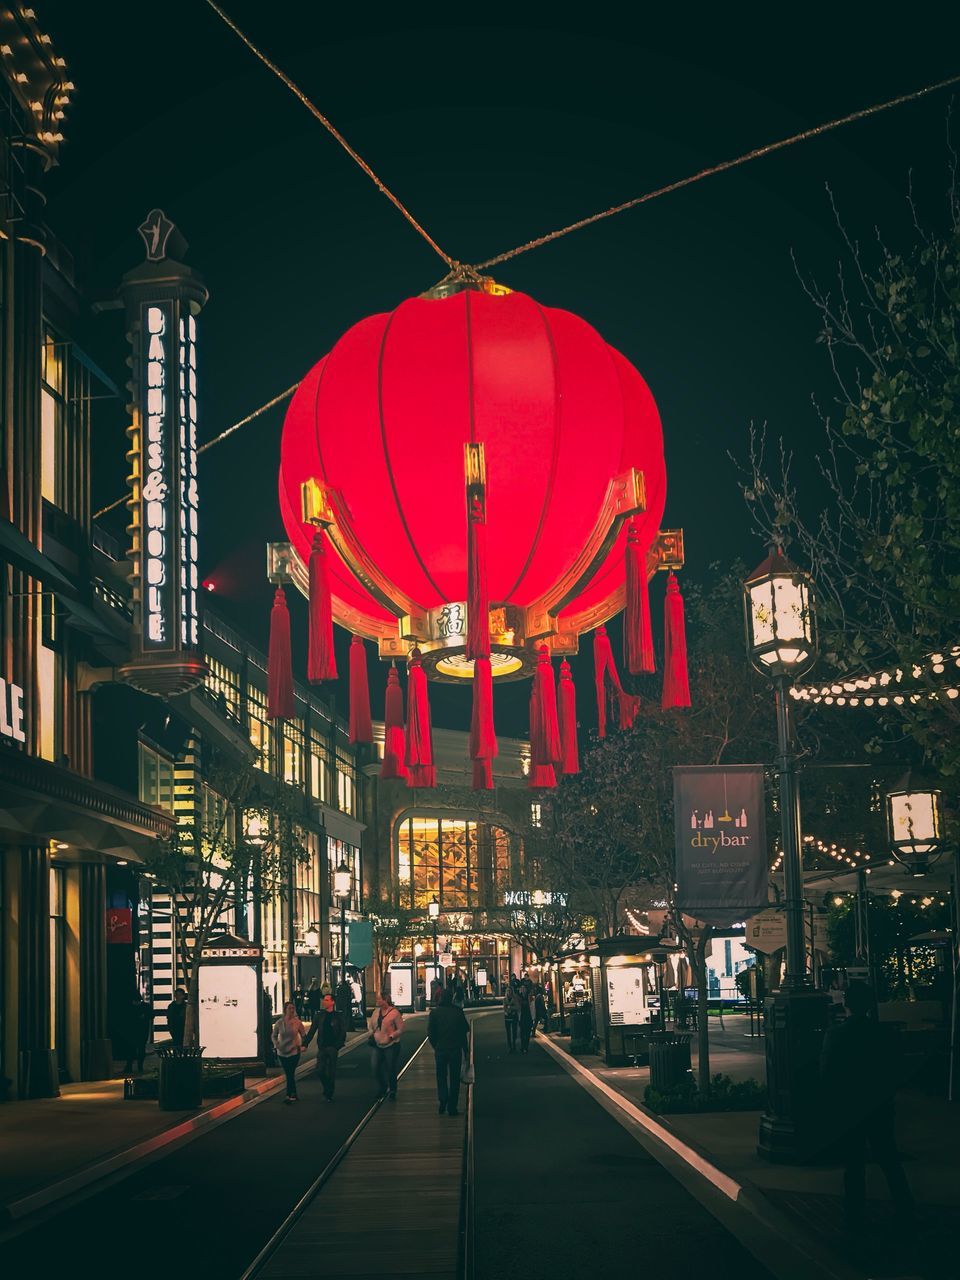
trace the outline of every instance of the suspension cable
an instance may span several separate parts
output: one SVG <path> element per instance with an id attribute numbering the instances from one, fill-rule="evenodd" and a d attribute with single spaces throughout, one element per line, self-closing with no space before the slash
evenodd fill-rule
<path id="1" fill-rule="evenodd" d="M 198 455 L 215 446 L 252 421 L 279 403 L 288 398 L 296 391 L 300 383 L 295 383 L 289 388 L 272 398 L 250 413 L 245 416 L 199 447 Z M 124 495 L 95 512 L 92 517 L 95 521 L 128 501 L 128 495 Z"/>
<path id="2" fill-rule="evenodd" d="M 795 144 L 827 133 L 844 125 L 864 119 L 903 104 L 914 101 L 960 82 L 959 74 L 901 96 L 855 111 L 844 116 L 802 131 L 789 137 L 761 146 L 735 158 L 707 167 L 694 174 L 582 219 L 477 264 L 476 269 L 493 267 L 582 228 L 691 185 L 705 178 L 737 167 Z"/>
<path id="3" fill-rule="evenodd" d="M 326 116 L 316 106 L 291 78 L 284 73 L 237 25 L 214 0 L 205 0 L 221 19 L 247 47 L 298 99 L 324 127 L 385 196 L 389 199 L 409 223 L 420 235 L 449 268 L 454 269 L 460 264 L 442 249 L 399 199 L 377 175 Z"/>

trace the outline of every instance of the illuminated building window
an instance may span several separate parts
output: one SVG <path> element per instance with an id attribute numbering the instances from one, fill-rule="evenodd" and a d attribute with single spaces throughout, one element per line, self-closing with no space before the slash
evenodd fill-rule
<path id="1" fill-rule="evenodd" d="M 398 887 L 401 904 L 423 911 L 436 895 L 444 910 L 498 905 L 504 888 L 510 883 L 512 863 L 522 858 L 522 841 L 503 828 L 489 823 L 414 815 L 399 823 L 397 849 Z"/>
<path id="2" fill-rule="evenodd" d="M 139 798 L 143 802 L 174 813 L 174 763 L 141 741 L 138 745 L 139 757 Z"/>
<path id="3" fill-rule="evenodd" d="M 257 752 L 256 766 L 268 773 L 271 769 L 271 726 L 267 716 L 268 707 L 266 694 L 253 685 L 248 683 L 247 694 L 248 729 L 250 741 Z"/>
<path id="4" fill-rule="evenodd" d="M 62 506 L 62 482 L 64 458 L 64 423 L 65 417 L 63 344 L 58 344 L 51 333 L 47 332 L 43 339 L 41 370 L 42 383 L 41 394 L 41 445 L 40 468 L 41 496 L 53 505 Z"/>
<path id="5" fill-rule="evenodd" d="M 39 733 L 37 738 L 40 756 L 49 761 L 55 761 L 58 757 L 58 716 L 59 660 L 57 655 L 46 642 L 44 622 L 42 616 L 37 618 L 36 629 L 36 639 Z"/>
<path id="6" fill-rule="evenodd" d="M 235 719 L 240 719 L 240 676 L 224 663 L 214 658 L 207 657 L 208 674 L 206 680 L 206 688 L 213 699 L 221 705 L 225 713 Z"/>
<path id="7" fill-rule="evenodd" d="M 540 802 L 536 801 L 530 803 L 530 823 L 533 828 L 538 829 L 542 828 L 543 823 L 542 806 Z"/>
<path id="8" fill-rule="evenodd" d="M 234 814 L 228 807 L 226 798 L 205 784 L 202 783 L 200 793 L 200 828 L 206 851 L 213 849 L 214 853 L 231 844 L 234 836 Z"/>
<path id="9" fill-rule="evenodd" d="M 309 788 L 311 797 L 321 803 L 327 803 L 328 790 L 329 750 L 324 740 L 312 730 L 310 736 L 309 765 Z"/>
<path id="10" fill-rule="evenodd" d="M 339 839 L 327 836 L 327 870 L 331 885 L 331 911 L 339 912 L 340 902 L 332 893 L 333 874 L 344 861 L 352 871 L 352 891 L 350 900 L 347 904 L 349 910 L 360 911 L 362 908 L 362 894 L 361 857 L 359 848 Z"/>
<path id="11" fill-rule="evenodd" d="M 337 799 L 338 808 L 343 812 L 355 816 L 357 799 L 356 790 L 356 774 L 355 767 L 348 756 L 338 751 L 337 756 L 337 786 L 338 790 Z"/>
<path id="12" fill-rule="evenodd" d="M 303 731 L 302 720 L 289 720 L 284 724 L 282 745 L 283 751 L 283 779 L 286 783 L 297 786 L 301 786 L 303 782 Z"/>
<path id="13" fill-rule="evenodd" d="M 312 833 L 300 832 L 300 836 L 308 855 L 306 861 L 298 861 L 295 873 L 294 927 L 296 941 L 305 948 L 313 949 L 309 936 L 315 929 L 319 934 L 322 917 L 321 909 L 319 837 Z"/>

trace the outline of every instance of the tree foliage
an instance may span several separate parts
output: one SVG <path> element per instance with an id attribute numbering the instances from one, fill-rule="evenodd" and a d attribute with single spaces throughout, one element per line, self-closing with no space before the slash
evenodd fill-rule
<path id="1" fill-rule="evenodd" d="M 388 899 L 383 898 L 368 905 L 367 915 L 373 927 L 373 958 L 378 984 L 383 985 L 387 968 L 402 949 L 404 942 L 412 935 L 425 935 L 425 924 L 422 911 L 416 911 L 408 907 L 400 906 Z"/>
<path id="2" fill-rule="evenodd" d="M 174 943 L 180 967 L 187 977 L 187 1007 L 184 1044 L 191 1047 L 198 1043 L 199 1009 L 199 975 L 202 953 L 212 936 L 228 924 L 230 912 L 248 900 L 253 888 L 282 900 L 287 896 L 294 868 L 309 859 L 300 824 L 302 800 L 281 787 L 268 796 L 263 793 L 263 777 L 250 763 L 214 758 L 206 774 L 206 785 L 188 820 L 181 820 L 171 840 L 159 844 L 150 865 L 159 885 L 170 893 L 174 910 Z"/>
<path id="3" fill-rule="evenodd" d="M 750 472 L 743 488 L 759 528 L 781 540 L 794 542 L 817 583 L 823 660 L 836 673 L 850 677 L 892 667 L 902 670 L 903 706 L 885 717 L 889 734 L 904 730 L 935 769 L 951 777 L 960 770 L 960 699 L 928 695 L 956 683 L 958 673 L 950 651 L 960 640 L 960 197 L 951 182 L 946 225 L 942 231 L 926 231 L 914 215 L 915 242 L 901 253 L 878 239 L 869 250 L 845 233 L 846 255 L 832 288 L 802 282 L 820 318 L 820 335 L 837 387 L 836 411 L 822 414 L 823 442 L 819 455 L 820 493 L 796 484 L 794 460 L 781 445 L 778 459 L 766 457 L 764 434 L 754 434 Z M 935 671 L 927 658 L 944 654 L 946 670 Z"/>

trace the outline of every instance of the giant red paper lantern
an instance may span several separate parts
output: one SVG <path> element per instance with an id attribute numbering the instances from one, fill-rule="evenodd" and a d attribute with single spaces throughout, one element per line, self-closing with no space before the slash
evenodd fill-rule
<path id="1" fill-rule="evenodd" d="M 652 394 L 636 368 L 581 318 L 487 283 L 450 293 L 438 290 L 356 323 L 307 374 L 287 410 L 281 447 L 280 504 L 293 551 L 290 569 L 297 584 L 306 591 L 308 561 L 317 523 L 326 529 L 335 553 L 328 557 L 333 617 L 344 628 L 378 642 L 382 658 L 404 657 L 415 642 L 431 678 L 470 678 L 474 666 L 466 655 L 468 583 L 467 483 L 473 482 L 485 503 L 485 554 L 493 676 L 504 679 L 533 673 L 539 644 L 564 655 L 577 651 L 578 637 L 624 608 L 626 523 L 632 517 L 649 572 L 682 558 L 680 535 L 659 533 L 666 487 L 661 424 Z"/>

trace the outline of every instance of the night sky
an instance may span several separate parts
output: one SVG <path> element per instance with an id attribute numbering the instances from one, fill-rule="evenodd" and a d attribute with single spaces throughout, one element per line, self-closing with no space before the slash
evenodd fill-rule
<path id="1" fill-rule="evenodd" d="M 485 22 L 470 25 L 428 8 L 322 5 L 299 0 L 280 5 L 223 0 L 232 17 L 302 86 L 450 254 L 465 261 L 482 259 L 555 227 L 782 136 L 958 72 L 960 18 L 930 4 L 896 10 L 896 27 L 876 5 L 768 7 L 757 21 L 730 7 L 674 7 L 667 17 L 646 6 L 582 5 L 573 19 L 484 5 Z M 201 0 L 81 5 L 37 0 L 36 9 L 77 86 L 60 169 L 49 179 L 49 222 L 76 256 L 78 280 L 91 299 L 105 298 L 143 254 L 136 228 L 150 207 L 161 206 L 191 243 L 187 261 L 205 276 L 212 297 L 201 319 L 201 438 L 209 438 L 301 377 L 352 323 L 431 286 L 447 269 L 291 94 L 261 66 Z M 518 258 L 493 272 L 503 283 L 580 314 L 639 368 L 654 391 L 664 424 L 669 487 L 665 525 L 685 528 L 689 575 L 704 578 L 714 560 L 761 559 L 727 452 L 745 456 L 751 421 L 787 439 L 811 477 L 820 429 L 810 396 L 829 406 L 834 394 L 813 311 L 796 278 L 791 252 L 807 273 L 828 284 L 843 247 L 825 187 L 829 186 L 850 234 L 869 244 L 877 225 L 894 246 L 909 242 L 908 179 L 924 216 L 939 222 L 947 180 L 949 90 L 695 186 Z M 203 570 L 218 582 L 217 608 L 263 645 L 270 594 L 263 577 L 264 542 L 283 537 L 275 484 L 282 411 L 278 408 L 202 459 Z M 107 503 L 124 490 L 123 403 L 106 401 L 96 412 L 95 504 Z M 91 318 L 85 345 L 120 385 L 125 378 L 120 312 Z M 528 685 L 498 691 L 498 727 L 523 732 Z M 437 690 L 434 722 L 463 728 L 470 718 L 466 691 Z M 590 676 L 581 657 L 580 696 L 585 713 Z"/>

